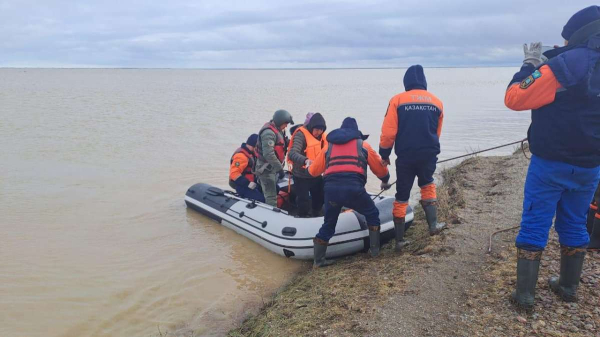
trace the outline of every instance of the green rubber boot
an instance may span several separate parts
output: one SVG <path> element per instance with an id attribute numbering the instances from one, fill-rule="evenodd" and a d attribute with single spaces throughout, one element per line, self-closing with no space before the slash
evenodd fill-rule
<path id="1" fill-rule="evenodd" d="M 549 285 L 552 291 L 558 295 L 566 302 L 577 302 L 577 289 L 579 284 L 583 266 L 584 259 L 586 254 L 586 248 L 576 248 L 564 246 L 561 245 L 561 250 L 560 273 L 559 277 L 551 277 L 549 280 Z"/>
<path id="2" fill-rule="evenodd" d="M 404 217 L 400 218 L 394 217 L 395 233 L 395 240 L 396 238 L 395 247 L 395 251 L 397 252 L 401 252 L 403 248 L 409 244 L 409 241 L 405 240 L 404 238 L 405 230 L 406 226 Z"/>
<path id="3" fill-rule="evenodd" d="M 527 310 L 532 310 L 534 305 L 535 291 L 538 278 L 538 274 L 541 256 L 543 251 L 529 251 L 521 249 L 518 249 L 517 276 L 516 290 L 511 294 L 511 301 L 518 307 Z"/>
<path id="4" fill-rule="evenodd" d="M 380 226 L 368 226 L 369 232 L 370 249 L 370 253 L 372 257 L 376 257 L 379 255 L 380 251 Z"/>
<path id="5" fill-rule="evenodd" d="M 324 267 L 334 264 L 334 261 L 329 260 L 325 259 L 327 248 L 328 242 L 315 237 L 313 240 L 314 246 L 314 261 L 313 268 L 317 268 Z"/>
<path id="6" fill-rule="evenodd" d="M 426 218 L 429 228 L 429 233 L 431 236 L 439 234 L 442 230 L 446 228 L 446 223 L 437 223 L 437 205 L 436 201 L 421 201 L 421 204 L 425 213 Z"/>

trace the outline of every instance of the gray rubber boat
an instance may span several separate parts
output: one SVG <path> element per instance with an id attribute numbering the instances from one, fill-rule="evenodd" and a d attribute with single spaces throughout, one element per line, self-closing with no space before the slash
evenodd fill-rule
<path id="1" fill-rule="evenodd" d="M 199 183 L 189 188 L 186 193 L 185 200 L 187 206 L 231 229 L 275 253 L 286 257 L 306 260 L 313 259 L 313 239 L 323 223 L 323 217 L 305 218 L 298 218 L 291 215 L 286 211 L 261 203 L 241 198 L 234 193 L 206 184 Z M 348 210 L 341 213 L 336 228 L 336 232 L 330 243 L 327 252 L 327 257 L 337 257 L 368 250 L 369 244 L 368 229 L 364 216 L 354 211 Z M 374 201 L 380 212 L 382 242 L 388 241 L 394 237 L 394 228 L 392 212 L 394 198 L 387 196 L 379 196 Z M 411 224 L 414 218 L 413 210 L 409 207 L 406 218 L 407 229 Z"/>

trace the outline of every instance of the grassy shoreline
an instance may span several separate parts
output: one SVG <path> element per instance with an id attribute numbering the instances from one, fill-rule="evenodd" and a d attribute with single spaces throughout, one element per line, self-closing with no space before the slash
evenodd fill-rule
<path id="1" fill-rule="evenodd" d="M 415 212 L 414 224 L 408 232 L 407 237 L 411 244 L 401 256 L 393 252 L 393 242 L 383 245 L 381 256 L 374 259 L 363 253 L 339 259 L 336 265 L 326 268 L 301 272 L 275 294 L 265 305 L 258 314 L 248 318 L 237 328 L 229 332 L 229 336 L 299 336 L 331 334 L 338 335 L 364 335 L 370 331 L 369 323 L 376 308 L 382 305 L 391 295 L 406 291 L 404 276 L 430 260 L 429 256 L 444 255 L 447 248 L 439 244 L 444 239 L 444 235 L 429 237 L 422 209 L 418 207 Z M 441 171 L 443 182 L 438 188 L 439 212 L 440 218 L 455 224 L 460 222 L 455 211 L 464 205 L 460 187 L 462 183 L 461 168 L 473 159 L 469 159 L 458 165 Z"/>
<path id="2" fill-rule="evenodd" d="M 543 254 L 536 293 L 536 306 L 533 312 L 525 313 L 515 309 L 508 299 L 515 286 L 516 251 L 514 242 L 521 215 L 524 182 L 529 163 L 519 147 L 512 156 L 474 157 L 442 171 L 442 182 L 438 188 L 439 218 L 449 223 L 449 229 L 434 237 L 429 237 L 421 208 L 417 205 L 414 224 L 406 235 L 412 242 L 402 254 L 395 254 L 392 242 L 383 246 L 381 256 L 374 259 L 362 253 L 340 259 L 336 265 L 321 269 L 304 271 L 279 290 L 257 314 L 249 317 L 235 329 L 229 332 L 229 336 L 461 336 L 564 336 L 577 337 L 600 336 L 600 252 L 588 252 L 578 292 L 579 303 L 565 303 L 549 290 L 547 279 L 559 271 L 560 251 L 556 233 L 552 229 L 549 242 Z M 492 251 L 488 254 L 489 241 L 493 243 Z M 492 233 L 507 229 L 493 237 Z"/>

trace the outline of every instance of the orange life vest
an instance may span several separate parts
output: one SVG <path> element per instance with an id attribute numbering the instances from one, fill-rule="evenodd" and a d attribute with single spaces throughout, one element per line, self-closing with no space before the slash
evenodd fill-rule
<path id="1" fill-rule="evenodd" d="M 265 130 L 270 129 L 275 133 L 276 137 L 276 141 L 274 146 L 274 150 L 277 157 L 279 161 L 283 164 L 285 160 L 286 149 L 285 144 L 285 139 L 281 131 L 274 126 L 272 122 L 268 122 L 260 130 L 258 135 L 259 135 L 257 143 L 257 157 L 264 161 L 266 161 L 263 156 L 262 149 L 261 135 Z"/>
<path id="2" fill-rule="evenodd" d="M 304 151 L 305 156 L 312 161 L 315 161 L 317 157 L 321 151 L 328 143 L 326 139 L 327 134 L 324 132 L 321 137 L 321 140 L 316 139 L 312 134 L 305 126 L 302 126 L 297 129 L 293 133 L 289 143 L 287 151 L 288 153 L 287 162 L 291 171 L 293 168 L 293 161 L 289 157 L 289 153 L 292 147 L 295 135 L 299 132 L 302 132 L 304 135 L 306 143 L 306 147 Z M 302 167 L 306 167 L 303 164 Z"/>
<path id="3" fill-rule="evenodd" d="M 368 166 L 367 158 L 363 150 L 362 140 L 358 139 L 354 139 L 344 144 L 330 144 L 326 154 L 326 168 L 324 174 L 324 176 L 337 173 L 357 173 L 367 177 L 367 164 Z"/>
<path id="4" fill-rule="evenodd" d="M 250 153 L 247 149 L 240 147 L 233 154 L 230 160 L 230 166 L 233 162 L 233 158 L 236 154 L 241 153 L 245 155 L 248 159 L 248 164 L 243 171 L 242 174 L 248 181 L 253 182 L 255 181 L 255 177 L 253 171 L 252 171 L 254 167 L 255 163 L 254 157 L 252 153 Z"/>

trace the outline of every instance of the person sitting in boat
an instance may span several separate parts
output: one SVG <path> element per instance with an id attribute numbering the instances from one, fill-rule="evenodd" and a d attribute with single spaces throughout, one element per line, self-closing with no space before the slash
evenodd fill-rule
<path id="1" fill-rule="evenodd" d="M 329 265 L 334 262 L 325 259 L 328 242 L 333 237 L 340 212 L 343 207 L 348 207 L 365 216 L 369 230 L 371 256 L 375 257 L 379 254 L 380 244 L 380 225 L 379 212 L 372 199 L 365 189 L 367 177 L 367 165 L 382 182 L 380 187 L 385 190 L 391 187 L 388 168 L 382 164 L 381 158 L 365 140 L 368 138 L 359 131 L 355 118 L 347 117 L 343 122 L 340 128 L 332 131 L 327 137 L 328 144 L 308 167 L 308 172 L 315 177 L 324 174 L 325 210 L 324 223 L 314 238 L 314 267 L 321 267 Z"/>
<path id="2" fill-rule="evenodd" d="M 234 153 L 230 160 L 229 181 L 230 186 L 235 189 L 238 195 L 244 198 L 256 200 L 262 202 L 266 202 L 260 186 L 256 182 L 256 178 L 253 172 L 253 169 L 256 158 L 254 150 L 258 139 L 258 134 L 252 134 Z"/>
<path id="3" fill-rule="evenodd" d="M 326 137 L 326 123 L 324 117 L 319 113 L 315 113 L 310 118 L 308 122 L 296 129 L 292 135 L 288 149 L 288 166 L 290 167 L 294 180 L 294 185 L 299 217 L 308 217 L 312 208 L 312 216 L 319 216 L 323 205 L 324 192 L 323 189 L 324 184 L 322 175 L 314 177 L 308 173 L 306 167 L 315 160 L 317 156 L 327 144 Z"/>

